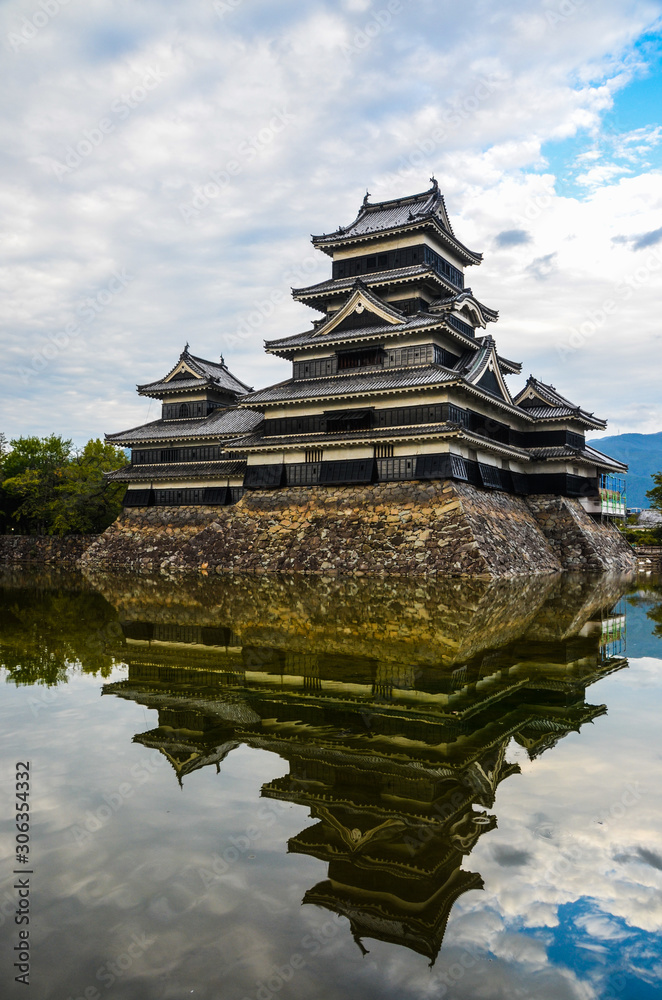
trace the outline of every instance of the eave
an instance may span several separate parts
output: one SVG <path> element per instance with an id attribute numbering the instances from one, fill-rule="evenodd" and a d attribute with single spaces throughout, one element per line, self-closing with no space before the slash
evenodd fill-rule
<path id="1" fill-rule="evenodd" d="M 521 374 L 522 368 L 522 363 L 511 361 L 503 357 L 497 353 L 497 359 L 503 373 L 506 374 Z"/>
<path id="2" fill-rule="evenodd" d="M 552 414 L 548 414 L 541 416 L 530 417 L 535 423 L 544 424 L 548 423 L 569 422 L 573 421 L 578 424 L 586 428 L 604 430 L 607 425 L 607 421 L 596 418 L 585 412 L 578 409 L 568 413 L 556 415 Z M 526 414 L 528 408 L 521 408 L 515 401 L 515 405 L 519 412 Z"/>
<path id="3" fill-rule="evenodd" d="M 105 440 L 112 444 L 134 448 L 141 446 L 151 446 L 156 445 L 166 449 L 169 442 L 175 441 L 180 442 L 190 440 L 207 440 L 223 443 L 227 440 L 232 440 L 245 435 L 246 431 L 238 431 L 230 433 L 209 432 L 205 433 L 185 432 L 168 436 L 140 437 L 132 437 L 131 433 L 143 428 L 139 427 L 113 435 L 105 435 Z"/>
<path id="4" fill-rule="evenodd" d="M 439 241 L 455 252 L 458 257 L 467 265 L 476 265 L 482 262 L 482 253 L 472 251 L 445 230 L 434 216 L 429 216 L 420 220 L 414 221 L 410 224 L 402 224 L 368 233 L 362 233 L 349 237 L 339 232 L 332 234 L 313 235 L 311 239 L 314 247 L 333 257 L 335 251 L 341 248 L 382 241 L 392 236 L 399 236 L 424 230 L 432 230 Z"/>
<path id="5" fill-rule="evenodd" d="M 388 443 L 419 442 L 427 441 L 432 437 L 438 437 L 442 440 L 455 439 L 465 441 L 471 446 L 520 461 L 528 462 L 532 459 L 528 450 L 498 442 L 469 431 L 454 424 L 432 424 L 428 425 L 405 426 L 401 428 L 374 428 L 368 431 L 349 432 L 337 435 L 322 433 L 267 437 L 255 442 L 245 439 L 227 447 L 228 453 L 241 452 L 242 454 L 278 451 L 300 451 L 306 447 L 320 446 L 326 449 L 345 447 L 349 444 L 360 446 L 369 446 L 377 440 Z"/>
<path id="6" fill-rule="evenodd" d="M 184 481 L 192 479 L 200 480 L 225 478 L 243 475 L 245 463 L 234 458 L 231 462 L 227 460 L 216 463 L 182 463 L 136 466 L 129 466 L 111 473 L 104 474 L 106 479 L 110 481 L 132 483 L 141 482 L 150 482 L 160 480 L 171 480 Z"/>
<path id="7" fill-rule="evenodd" d="M 461 333 L 446 322 L 443 316 L 431 317 L 430 322 L 421 324 L 415 327 L 385 327 L 375 328 L 375 333 L 363 334 L 359 331 L 343 331 L 342 338 L 324 340 L 324 334 L 316 339 L 289 346 L 283 341 L 265 341 L 264 348 L 266 352 L 288 360 L 297 352 L 309 350 L 316 350 L 328 343 L 332 352 L 345 344 L 366 344 L 400 336 L 404 334 L 415 335 L 435 332 L 440 330 L 451 337 L 466 350 L 478 350 L 481 346 L 473 339 Z M 248 405 L 238 398 L 236 406 Z M 307 332 L 311 338 L 318 332 L 314 330 Z M 303 334 L 295 336 L 306 336 Z"/>
<path id="8" fill-rule="evenodd" d="M 182 387 L 178 387 L 176 382 L 165 384 L 156 383 L 151 385 L 137 386 L 137 391 L 139 395 L 160 400 L 169 395 L 181 395 L 195 393 L 207 390 L 214 390 L 220 394 L 235 397 L 237 394 L 228 389 L 225 389 L 217 385 L 211 380 L 200 380 L 200 384 L 195 386 L 191 385 Z"/>
<path id="9" fill-rule="evenodd" d="M 444 292 L 455 294 L 459 291 L 456 286 L 441 276 L 429 265 L 413 265 L 411 274 L 394 277 L 388 277 L 389 272 L 375 272 L 371 275 L 362 275 L 361 279 L 368 288 L 377 288 L 382 286 L 405 285 L 417 285 L 427 281 L 433 282 Z M 317 304 L 317 300 L 327 301 L 335 297 L 341 296 L 352 289 L 353 278 L 329 279 L 339 284 L 329 287 L 329 282 L 321 282 L 317 285 L 299 289 L 291 288 L 293 299 L 325 313 L 324 308 Z"/>
<path id="10" fill-rule="evenodd" d="M 340 402 L 359 399 L 363 396 L 367 399 L 386 396 L 394 396 L 419 392 L 437 392 L 452 389 L 463 391 L 512 415 L 530 424 L 536 423 L 532 418 L 527 416 L 526 411 L 490 393 L 467 382 L 459 374 L 456 378 L 432 383 L 378 388 L 373 391 L 362 389 L 355 392 L 327 393 L 322 395 L 287 398 L 246 403 L 253 408 L 266 412 L 269 408 L 304 405 L 315 405 L 327 402 Z M 347 376 L 325 376 L 325 381 Z M 389 372 L 399 371 L 390 368 Z M 289 384 L 285 382 L 278 385 Z"/>

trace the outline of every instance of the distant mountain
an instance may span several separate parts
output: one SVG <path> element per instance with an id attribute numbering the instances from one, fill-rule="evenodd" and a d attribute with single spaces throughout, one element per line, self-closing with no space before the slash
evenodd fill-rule
<path id="1" fill-rule="evenodd" d="M 616 459 L 627 463 L 629 467 L 626 481 L 627 487 L 627 506 L 647 508 L 650 503 L 644 494 L 654 486 L 651 478 L 653 474 L 662 471 L 662 431 L 652 434 L 629 433 L 595 439 L 589 439 L 589 443 L 598 450 Z"/>

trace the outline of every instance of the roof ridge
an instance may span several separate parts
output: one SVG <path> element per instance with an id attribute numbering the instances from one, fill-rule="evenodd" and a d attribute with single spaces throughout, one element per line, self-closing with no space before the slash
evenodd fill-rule
<path id="1" fill-rule="evenodd" d="M 366 196 L 363 201 L 362 208 L 367 211 L 380 209 L 386 207 L 396 206 L 423 200 L 430 201 L 435 195 L 439 194 L 439 188 L 438 183 L 434 177 L 430 178 L 432 183 L 432 187 L 422 192 L 411 195 L 393 199 L 387 199 L 383 201 L 370 203 L 366 199 L 370 197 L 369 192 L 366 192 Z"/>

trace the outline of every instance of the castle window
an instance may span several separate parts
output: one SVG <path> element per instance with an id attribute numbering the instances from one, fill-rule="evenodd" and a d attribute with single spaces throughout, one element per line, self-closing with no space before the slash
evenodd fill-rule
<path id="1" fill-rule="evenodd" d="M 385 353 L 381 347 L 372 347 L 364 349 L 354 350 L 344 352 L 338 352 L 338 370 L 343 370 L 352 368 L 369 367 L 377 366 L 383 364 Z"/>
<path id="2" fill-rule="evenodd" d="M 379 444 L 375 446 L 375 458 L 380 459 L 393 458 L 394 448 L 393 444 Z"/>
<path id="3" fill-rule="evenodd" d="M 188 404 L 182 403 L 179 408 L 179 418 L 187 418 L 189 415 L 189 409 Z"/>
<path id="4" fill-rule="evenodd" d="M 323 449 L 317 448 L 310 449 L 305 449 L 305 463 L 314 463 L 321 462 L 323 457 Z"/>

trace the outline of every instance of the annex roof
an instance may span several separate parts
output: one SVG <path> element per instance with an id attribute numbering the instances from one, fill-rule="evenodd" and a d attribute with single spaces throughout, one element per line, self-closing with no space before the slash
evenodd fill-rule
<path id="1" fill-rule="evenodd" d="M 561 395 L 554 386 L 544 383 L 530 375 L 525 386 L 514 400 L 515 405 L 524 410 L 536 419 L 546 420 L 572 416 L 588 426 L 601 429 L 607 426 L 606 421 L 596 417 L 592 412 L 588 412 Z"/>
<path id="2" fill-rule="evenodd" d="M 367 192 L 356 218 L 347 227 L 339 227 L 335 233 L 312 236 L 313 245 L 332 256 L 334 248 L 347 244 L 365 241 L 375 236 L 432 228 L 441 240 L 454 250 L 466 264 L 479 264 L 483 255 L 470 250 L 454 236 L 443 197 L 435 178 L 431 178 L 432 188 L 418 194 L 371 204 Z"/>
<path id="3" fill-rule="evenodd" d="M 244 395 L 253 389 L 232 375 L 221 356 L 220 362 L 212 362 L 190 354 L 187 343 L 175 366 L 163 378 L 152 383 L 138 385 L 138 393 L 160 399 L 168 393 L 209 387 L 226 391 L 238 395 Z"/>
<path id="4" fill-rule="evenodd" d="M 588 446 L 574 448 L 568 445 L 560 445 L 528 449 L 531 456 L 538 459 L 553 459 L 566 458 L 600 466 L 611 471 L 625 473 L 628 466 Z"/>
<path id="5" fill-rule="evenodd" d="M 106 435 L 105 439 L 111 443 L 131 445 L 169 440 L 182 440 L 233 437 L 251 432 L 262 422 L 263 414 L 246 408 L 215 409 L 207 418 L 169 421 L 160 419 L 125 431 Z"/>
<path id="6" fill-rule="evenodd" d="M 111 481 L 131 483 L 136 482 L 147 482 L 155 480 L 180 480 L 219 478 L 226 478 L 230 476 L 243 476 L 246 462 L 235 460 L 194 463 L 182 463 L 129 466 L 106 475 L 106 479 Z"/>

